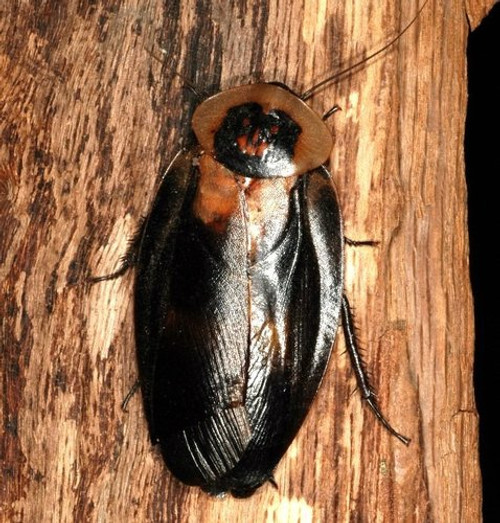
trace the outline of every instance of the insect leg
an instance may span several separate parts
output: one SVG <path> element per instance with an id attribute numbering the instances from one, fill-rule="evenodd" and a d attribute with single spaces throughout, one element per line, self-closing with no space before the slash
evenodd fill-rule
<path id="1" fill-rule="evenodd" d="M 333 106 L 333 107 L 322 116 L 322 120 L 325 121 L 336 112 L 340 110 L 342 110 L 340 106 L 336 105 Z"/>
<path id="2" fill-rule="evenodd" d="M 410 439 L 402 435 L 395 430 L 386 419 L 381 412 L 377 404 L 374 392 L 369 383 L 368 378 L 363 361 L 360 354 L 359 347 L 355 334 L 353 317 L 350 305 L 346 296 L 344 295 L 342 301 L 341 309 L 343 325 L 347 348 L 350 356 L 352 366 L 363 398 L 371 408 L 377 418 L 388 431 L 406 445 L 410 444 Z"/>
<path id="3" fill-rule="evenodd" d="M 93 284 L 104 281 L 109 281 L 121 277 L 131 268 L 135 266 L 143 233 L 144 225 L 144 218 L 137 232 L 131 239 L 127 251 L 120 260 L 120 265 L 118 269 L 110 274 L 106 275 L 89 277 L 86 281 L 88 283 Z"/>
<path id="4" fill-rule="evenodd" d="M 374 240 L 353 240 L 345 236 L 344 235 L 344 240 L 347 245 L 356 247 L 357 246 L 375 246 L 379 244 L 379 242 Z"/>
<path id="5" fill-rule="evenodd" d="M 130 401 L 132 397 L 133 397 L 140 387 L 140 380 L 136 380 L 136 382 L 134 383 L 124 399 L 121 406 L 123 412 L 128 412 L 127 408 Z"/>

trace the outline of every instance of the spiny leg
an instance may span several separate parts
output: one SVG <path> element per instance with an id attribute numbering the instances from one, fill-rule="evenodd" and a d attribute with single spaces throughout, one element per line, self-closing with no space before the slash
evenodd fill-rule
<path id="1" fill-rule="evenodd" d="M 86 279 L 87 283 L 93 284 L 104 281 L 108 281 L 119 278 L 125 274 L 129 269 L 135 265 L 136 259 L 135 252 L 130 253 L 122 257 L 120 267 L 115 271 L 107 275 L 97 276 L 93 276 Z"/>
<path id="2" fill-rule="evenodd" d="M 122 258 L 119 268 L 115 271 L 107 275 L 90 277 L 86 279 L 87 283 L 93 284 L 104 281 L 109 281 L 123 276 L 128 270 L 136 265 L 139 251 L 140 242 L 142 238 L 142 233 L 144 225 L 144 219 L 143 219 L 137 233 L 134 235 L 129 243 L 128 250 Z M 123 412 L 127 412 L 128 403 L 138 390 L 140 387 L 140 381 L 136 380 L 122 402 L 121 409 L 122 407 Z"/>
<path id="3" fill-rule="evenodd" d="M 356 378 L 359 387 L 363 398 L 371 408 L 377 418 L 388 431 L 406 445 L 410 444 L 410 439 L 402 435 L 395 430 L 386 419 L 381 412 L 376 401 L 375 395 L 369 383 L 368 378 L 360 352 L 354 329 L 353 315 L 347 298 L 344 294 L 341 307 L 343 326 L 347 348 L 350 356 L 351 362 Z"/>
<path id="4" fill-rule="evenodd" d="M 92 276 L 86 279 L 87 283 L 93 284 L 104 281 L 109 281 L 123 276 L 128 270 L 136 265 L 145 222 L 145 219 L 143 218 L 137 231 L 133 237 L 129 241 L 128 249 L 124 256 L 121 259 L 119 268 L 114 272 L 107 275 L 97 276 Z"/>
<path id="5" fill-rule="evenodd" d="M 380 243 L 379 242 L 374 240 L 353 240 L 345 236 L 344 237 L 345 243 L 350 246 L 355 246 L 353 247 L 362 246 L 376 246 Z"/>
<path id="6" fill-rule="evenodd" d="M 139 389 L 141 384 L 140 380 L 136 380 L 136 381 L 131 388 L 122 402 L 122 403 L 121 407 L 123 412 L 128 412 L 127 407 L 128 409 L 128 403 L 129 403 L 131 399 Z"/>

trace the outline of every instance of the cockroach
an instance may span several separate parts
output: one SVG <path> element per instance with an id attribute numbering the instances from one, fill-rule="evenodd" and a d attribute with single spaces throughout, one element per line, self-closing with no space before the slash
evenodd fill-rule
<path id="1" fill-rule="evenodd" d="M 341 317 L 347 347 L 362 397 L 388 431 L 406 445 L 409 439 L 395 431 L 380 411 L 368 381 L 355 336 L 350 306 L 343 292 L 344 238 L 338 199 L 326 164 L 334 141 L 323 119 L 304 102 L 315 92 L 334 79 L 386 50 L 409 29 L 425 6 L 426 0 L 410 23 L 392 41 L 354 66 L 326 79 L 299 96 L 279 82 L 252 84 L 226 90 L 203 101 L 193 113 L 192 125 L 198 144 L 177 154 L 161 182 L 151 210 L 120 270 L 92 281 L 108 280 L 124 273 L 132 264 L 136 269 L 134 308 L 139 377 L 151 440 L 159 446 L 169 470 L 185 484 L 198 486 L 212 495 L 249 496 L 265 482 L 274 483 L 273 472 L 306 417 L 324 375 Z"/>

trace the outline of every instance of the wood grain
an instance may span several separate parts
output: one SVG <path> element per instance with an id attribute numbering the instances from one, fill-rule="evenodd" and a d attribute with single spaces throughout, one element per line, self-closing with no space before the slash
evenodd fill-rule
<path id="1" fill-rule="evenodd" d="M 206 94 L 252 81 L 282 81 L 299 92 L 388 42 L 418 9 L 417 2 L 296 0 L 145 2 L 123 1 L 0 2 L 0 129 L 1 437 L 0 517 L 4 521 L 164 521 L 178 522 L 315 521 L 480 521 L 481 490 L 478 463 L 477 417 L 472 391 L 473 323 L 469 276 L 463 141 L 466 100 L 465 48 L 468 33 L 493 4 L 493 0 L 470 0 L 466 3 L 430 0 L 415 25 L 390 50 L 324 89 L 310 103 L 321 115 L 336 103 L 343 109 L 329 120 L 336 140 L 329 165 L 341 196 L 347 237 L 379 241 L 376 247 L 347 247 L 346 291 L 356 308 L 357 323 L 381 406 L 395 427 L 413 439 L 409 449 L 390 436 L 361 404 L 340 334 L 326 379 L 306 423 L 276 471 L 277 490 L 267 484 L 250 500 L 214 499 L 173 479 L 149 443 L 139 394 L 133 398 L 125 414 L 119 405 L 136 378 L 131 299 L 133 275 L 92 286 L 81 283 L 87 275 L 108 274 L 116 268 L 152 199 L 159 177 L 178 149 L 190 139 L 190 119 L 197 99 L 185 86 L 188 80 Z"/>

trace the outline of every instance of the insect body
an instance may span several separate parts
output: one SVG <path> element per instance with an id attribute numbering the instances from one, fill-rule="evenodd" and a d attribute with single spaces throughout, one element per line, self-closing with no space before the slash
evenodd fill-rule
<path id="1" fill-rule="evenodd" d="M 355 341 L 347 300 L 343 296 L 343 233 L 339 204 L 328 172 L 322 164 L 328 159 L 333 140 L 324 122 L 301 99 L 282 85 L 254 84 L 225 91 L 204 101 L 193 114 L 193 127 L 200 146 L 180 152 L 164 178 L 142 232 L 136 262 L 135 318 L 140 378 L 152 442 L 159 443 L 165 462 L 174 475 L 187 484 L 196 485 L 213 494 L 231 493 L 240 497 L 248 496 L 266 481 L 272 481 L 273 471 L 302 424 L 324 374 L 333 345 L 342 309 L 348 346 L 362 393 L 381 421 L 406 444 L 408 440 L 393 431 L 378 410 L 366 380 Z"/>
<path id="2" fill-rule="evenodd" d="M 136 266 L 135 327 L 141 387 L 151 440 L 160 445 L 165 462 L 177 479 L 216 495 L 229 492 L 238 497 L 249 496 L 266 481 L 274 483 L 273 471 L 302 424 L 326 370 L 340 318 L 352 366 L 363 398 L 386 429 L 406 445 L 410 440 L 395 431 L 380 412 L 365 373 L 356 340 L 349 303 L 343 293 L 343 229 L 337 196 L 325 164 L 332 148 L 332 137 L 323 120 L 303 102 L 326 84 L 391 47 L 413 24 L 429 0 L 425 0 L 412 20 L 395 38 L 360 62 L 320 82 L 299 97 L 282 84 L 254 84 L 227 90 L 205 100 L 194 112 L 192 124 L 199 145 L 177 155 L 161 183 L 151 211 L 120 270 L 108 276 L 92 278 L 93 283 L 121 276 L 131 264 Z"/>

